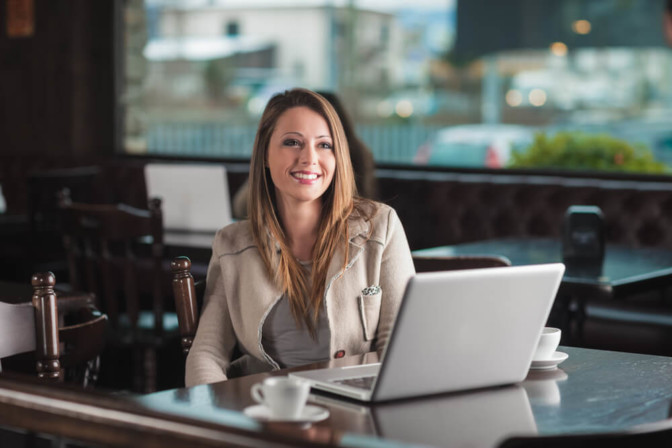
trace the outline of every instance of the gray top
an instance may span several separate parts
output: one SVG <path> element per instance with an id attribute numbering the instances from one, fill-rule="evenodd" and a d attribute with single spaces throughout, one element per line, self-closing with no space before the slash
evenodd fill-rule
<path id="1" fill-rule="evenodd" d="M 262 344 L 265 352 L 283 368 L 299 366 L 329 359 L 330 329 L 324 306 L 320 311 L 316 327 L 316 339 L 313 339 L 305 325 L 298 326 L 292 314 L 288 298 L 284 295 L 275 305 L 264 322 L 262 330 Z M 310 270 L 311 262 L 300 262 L 303 266 Z"/>

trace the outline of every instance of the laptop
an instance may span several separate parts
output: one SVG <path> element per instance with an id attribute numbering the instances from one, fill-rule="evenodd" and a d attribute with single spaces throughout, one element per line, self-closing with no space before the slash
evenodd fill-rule
<path id="1" fill-rule="evenodd" d="M 165 231 L 188 232 L 200 232 L 214 235 L 216 231 L 232 222 L 231 207 L 226 170 L 224 166 L 217 164 L 184 164 L 150 163 L 145 166 L 145 178 L 148 196 L 162 198 L 162 206 L 164 227 Z"/>
<path id="2" fill-rule="evenodd" d="M 565 269 L 562 263 L 422 273 L 415 275 L 409 280 L 387 345 L 384 349 L 379 363 L 294 372 L 290 376 L 306 379 L 316 389 L 363 401 L 376 402 L 511 384 L 522 381 L 527 375 L 540 334 L 547 320 Z"/>

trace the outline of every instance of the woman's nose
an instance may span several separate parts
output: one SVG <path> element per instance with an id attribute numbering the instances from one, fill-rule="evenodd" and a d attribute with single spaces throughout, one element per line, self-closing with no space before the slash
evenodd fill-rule
<path id="1" fill-rule="evenodd" d="M 318 154 L 316 148 L 311 145 L 306 147 L 301 153 L 301 162 L 307 165 L 312 165 L 317 164 Z"/>

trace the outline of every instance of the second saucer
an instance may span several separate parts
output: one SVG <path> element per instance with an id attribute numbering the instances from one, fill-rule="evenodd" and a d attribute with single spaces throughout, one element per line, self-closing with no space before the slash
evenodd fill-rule
<path id="1" fill-rule="evenodd" d="M 553 369 L 557 367 L 557 365 L 561 363 L 567 359 L 569 355 L 567 353 L 556 351 L 551 356 L 549 359 L 541 360 L 533 360 L 531 364 L 531 369 L 542 369 L 546 370 L 549 369 Z"/>
<path id="2" fill-rule="evenodd" d="M 255 405 L 245 408 L 243 412 L 248 416 L 263 421 L 301 423 L 311 423 L 320 421 L 329 417 L 329 411 L 326 409 L 318 406 L 306 405 L 299 416 L 283 418 L 284 417 L 277 417 L 272 414 L 269 408 L 263 405 Z"/>

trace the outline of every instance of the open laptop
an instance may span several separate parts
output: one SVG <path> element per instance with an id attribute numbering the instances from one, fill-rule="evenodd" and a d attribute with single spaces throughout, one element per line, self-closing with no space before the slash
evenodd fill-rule
<path id="1" fill-rule="evenodd" d="M 409 280 L 389 341 L 383 352 L 381 363 L 294 372 L 289 375 L 308 380 L 313 388 L 364 401 L 375 402 L 516 383 L 522 381 L 526 376 L 541 332 L 548 317 L 565 269 L 562 263 L 424 273 L 417 274 Z"/>
<path id="2" fill-rule="evenodd" d="M 231 203 L 229 193 L 227 175 L 225 167 L 218 164 L 204 164 L 150 163 L 145 166 L 145 178 L 147 190 L 149 197 L 160 197 L 162 201 L 163 220 L 166 231 L 186 231 L 212 234 L 232 221 L 231 212 Z"/>

